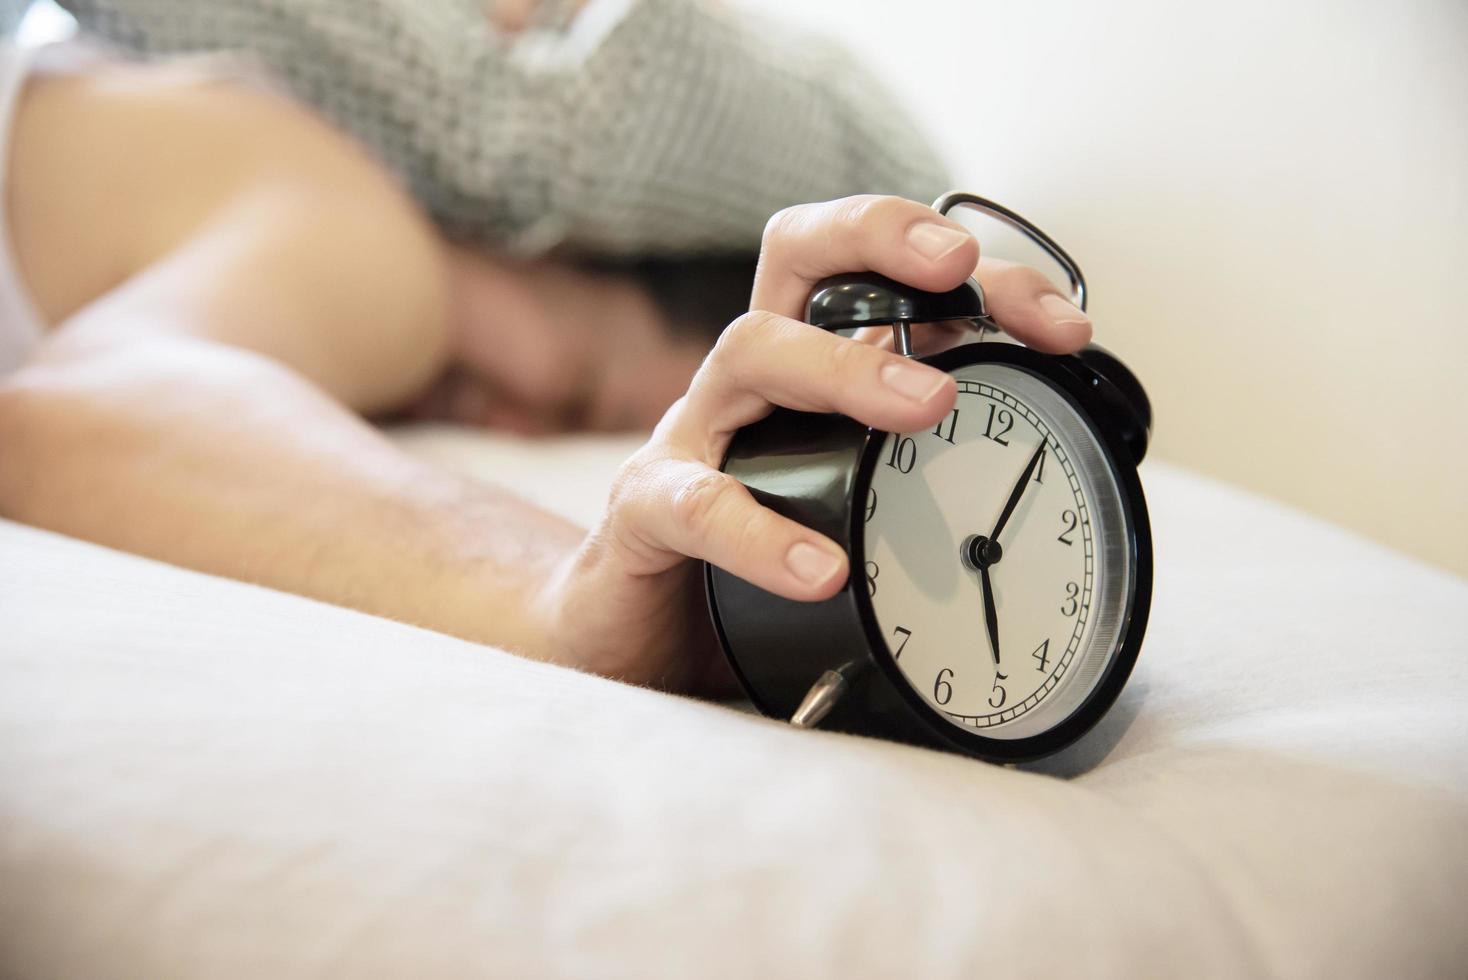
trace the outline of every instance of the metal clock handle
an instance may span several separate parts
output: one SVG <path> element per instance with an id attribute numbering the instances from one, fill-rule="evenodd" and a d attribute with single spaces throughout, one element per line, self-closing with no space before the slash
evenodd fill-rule
<path id="1" fill-rule="evenodd" d="M 1078 265 L 1061 246 L 1031 222 L 1004 206 L 980 196 L 954 190 L 941 196 L 932 205 L 933 209 L 945 216 L 956 207 L 968 207 L 990 216 L 1019 232 L 1043 250 L 1062 267 L 1070 283 L 1072 303 L 1082 310 L 1086 309 L 1087 291 L 1084 275 Z"/>

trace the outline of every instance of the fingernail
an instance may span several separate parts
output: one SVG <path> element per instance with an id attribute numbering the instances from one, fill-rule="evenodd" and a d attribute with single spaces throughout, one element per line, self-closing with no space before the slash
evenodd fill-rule
<path id="1" fill-rule="evenodd" d="M 907 240 L 912 247 L 929 260 L 936 261 L 964 244 L 970 237 L 966 233 L 944 225 L 929 221 L 919 221 L 910 227 L 907 233 Z"/>
<path id="2" fill-rule="evenodd" d="M 920 403 L 925 403 L 945 387 L 947 380 L 946 375 L 934 369 L 919 364 L 902 361 L 886 363 L 880 370 L 880 377 L 883 383 L 902 396 Z"/>
<path id="3" fill-rule="evenodd" d="M 824 584 L 839 572 L 843 563 L 840 557 L 827 550 L 807 542 L 798 542 L 791 547 L 787 553 L 786 560 L 787 566 L 796 577 L 808 585 L 815 586 Z"/>
<path id="4" fill-rule="evenodd" d="M 1039 302 L 1042 309 L 1058 324 L 1072 323 L 1089 325 L 1091 321 L 1087 314 L 1058 294 L 1048 293 L 1040 298 Z"/>

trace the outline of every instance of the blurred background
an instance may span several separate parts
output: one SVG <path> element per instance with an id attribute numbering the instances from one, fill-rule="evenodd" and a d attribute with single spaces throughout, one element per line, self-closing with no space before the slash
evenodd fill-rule
<path id="1" fill-rule="evenodd" d="M 1468 91 L 1468 4 L 1461 0 L 1368 3 L 1357 0 L 1240 0 L 1225 7 L 1136 0 L 1096 5 L 1073 0 L 1022 3 L 858 0 L 727 0 L 769 16 L 795 22 L 842 40 L 891 86 L 941 147 L 961 187 L 997 199 L 1037 222 L 1081 261 L 1090 282 L 1099 340 L 1134 366 L 1154 398 L 1154 456 L 1251 488 L 1460 573 L 1468 572 L 1468 404 L 1461 379 L 1468 365 Z M 68 30 L 69 17 L 45 3 L 31 10 L 20 34 L 32 42 Z M 1045 264 L 995 225 L 976 227 L 988 252 Z"/>
<path id="2" fill-rule="evenodd" d="M 1468 1 L 1428 0 L 1386 4 L 1343 0 L 1240 0 L 1223 6 L 1139 0 L 1002 3 L 961 0 L 802 0 L 737 0 L 746 6 L 836 34 L 892 86 L 945 152 L 961 187 L 1004 202 L 1044 228 L 1076 257 L 1088 275 L 1099 341 L 1122 355 L 1140 374 L 1155 402 L 1155 456 L 1252 488 L 1463 574 L 1468 572 L 1468 57 Z M 990 253 L 1043 262 L 989 225 L 979 232 Z"/>

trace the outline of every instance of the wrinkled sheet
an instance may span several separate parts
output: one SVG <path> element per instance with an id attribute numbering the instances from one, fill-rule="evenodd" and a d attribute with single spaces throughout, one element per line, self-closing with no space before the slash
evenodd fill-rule
<path id="1" fill-rule="evenodd" d="M 1150 462 L 1144 469 L 1158 547 L 1153 621 L 1133 681 L 1103 725 L 1062 756 L 1016 770 L 859 738 L 798 730 L 736 710 L 627 686 L 316 602 L 178 569 L 0 521 L 0 977 L 239 978 L 545 976 L 1426 977 L 1459 974 L 1468 957 L 1461 902 L 1468 878 L 1468 584 L 1300 514 L 1184 472 Z M 485 474 L 510 473 L 527 496 L 586 522 L 597 512 L 625 440 L 527 444 L 436 429 L 399 435 L 409 449 Z"/>

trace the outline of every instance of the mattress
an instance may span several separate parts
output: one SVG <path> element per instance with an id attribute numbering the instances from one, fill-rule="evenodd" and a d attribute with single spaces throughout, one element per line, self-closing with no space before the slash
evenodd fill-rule
<path id="1" fill-rule="evenodd" d="M 1134 678 L 1104 723 L 1064 754 L 1024 767 L 999 767 L 941 753 L 788 726 L 739 709 L 636 688 L 290 595 L 187 571 L 0 521 L 0 975 L 7 977 L 809 977 L 1382 977 L 1460 977 L 1468 959 L 1461 898 L 1468 886 L 1468 582 L 1236 489 L 1151 461 L 1143 468 L 1157 541 L 1153 618 Z M 570 517 L 589 522 L 630 442 L 582 438 L 533 444 L 440 428 L 397 433 L 410 451 L 489 477 L 511 472 L 520 492 Z"/>

